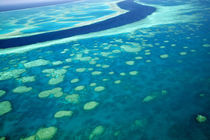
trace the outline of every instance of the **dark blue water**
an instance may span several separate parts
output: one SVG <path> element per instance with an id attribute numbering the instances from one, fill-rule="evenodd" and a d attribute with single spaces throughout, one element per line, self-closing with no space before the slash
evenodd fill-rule
<path id="1" fill-rule="evenodd" d="M 30 36 L 26 37 L 15 38 L 9 39 L 4 39 L 0 40 L 0 48 L 7 48 L 20 46 L 43 42 L 53 40 L 60 39 L 77 35 L 86 34 L 88 33 L 102 31 L 108 29 L 117 27 L 131 23 L 138 21 L 145 18 L 149 15 L 153 13 L 155 10 L 155 8 L 148 6 L 140 5 L 136 3 L 132 0 L 125 0 L 125 1 L 118 3 L 118 6 L 123 9 L 130 11 L 126 13 L 110 19 L 100 22 L 85 26 L 59 31 Z"/>

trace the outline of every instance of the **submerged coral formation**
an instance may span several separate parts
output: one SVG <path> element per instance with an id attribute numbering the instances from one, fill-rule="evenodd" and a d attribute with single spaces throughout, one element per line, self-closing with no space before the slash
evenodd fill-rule
<path id="1" fill-rule="evenodd" d="M 200 123 L 202 123 L 206 121 L 208 119 L 204 116 L 199 114 L 198 116 L 197 114 L 196 120 Z"/>
<path id="2" fill-rule="evenodd" d="M 160 58 L 164 59 L 167 58 L 168 58 L 168 54 L 163 54 L 159 56 L 161 57 Z"/>
<path id="3" fill-rule="evenodd" d="M 32 136 L 31 136 L 24 138 L 19 139 L 21 140 L 36 140 L 36 136 L 34 135 Z"/>
<path id="4" fill-rule="evenodd" d="M 51 77 L 51 78 L 48 82 L 49 85 L 55 85 L 60 83 L 63 82 L 63 81 L 65 77 L 66 76 L 64 76 L 67 71 L 66 69 L 57 69 L 59 70 L 52 69 L 48 69 L 43 71 L 45 73 L 49 73 Z"/>
<path id="5" fill-rule="evenodd" d="M 62 88 L 58 87 L 59 88 L 54 88 L 50 90 L 46 90 L 39 93 L 38 97 L 41 98 L 46 98 L 51 95 L 52 95 L 57 98 L 62 96 L 63 95 Z"/>
<path id="6" fill-rule="evenodd" d="M 66 101 L 71 102 L 69 103 L 75 104 L 79 103 L 79 94 L 70 94 L 72 95 L 68 95 L 65 97 Z"/>
<path id="7" fill-rule="evenodd" d="M 73 112 L 72 111 L 62 110 L 63 111 L 59 111 L 55 113 L 54 117 L 57 118 L 67 117 L 71 117 L 73 114 Z"/>
<path id="8" fill-rule="evenodd" d="M 132 71 L 128 73 L 131 75 L 137 75 L 139 73 L 136 71 Z"/>
<path id="9" fill-rule="evenodd" d="M 86 88 L 84 87 L 86 86 L 81 85 L 76 87 L 75 86 L 75 91 L 80 91 Z"/>
<path id="10" fill-rule="evenodd" d="M 91 102 L 87 102 L 83 107 L 84 110 L 92 110 L 98 106 L 100 104 L 98 102 L 94 101 L 89 101 Z"/>
<path id="11" fill-rule="evenodd" d="M 80 81 L 78 80 L 80 79 L 77 78 L 73 79 L 70 81 L 72 83 L 76 83 Z"/>
<path id="12" fill-rule="evenodd" d="M 20 87 L 17 87 L 14 89 L 13 90 L 14 93 L 23 93 L 28 92 L 32 90 L 32 87 L 22 86 L 18 86 Z"/>
<path id="13" fill-rule="evenodd" d="M 96 83 L 90 83 L 90 85 L 91 87 L 96 86 Z"/>
<path id="14" fill-rule="evenodd" d="M 127 52 L 131 53 L 135 53 L 140 51 L 143 49 L 138 45 L 140 44 L 134 44 L 137 46 L 123 45 L 121 47 L 122 49 Z"/>
<path id="15" fill-rule="evenodd" d="M 48 83 L 50 85 L 55 85 L 60 83 L 63 82 L 64 78 L 64 76 L 58 76 L 60 77 L 52 78 L 50 79 Z"/>
<path id="16" fill-rule="evenodd" d="M 27 77 L 23 77 L 16 79 L 19 81 L 23 83 L 25 83 L 34 82 L 35 80 L 35 76 L 25 76 Z"/>
<path id="17" fill-rule="evenodd" d="M 0 97 L 4 95 L 5 93 L 6 95 L 6 91 L 2 90 L 0 90 Z"/>
<path id="18" fill-rule="evenodd" d="M 100 71 L 94 71 L 90 74 L 95 75 L 99 75 L 103 73 Z"/>
<path id="19" fill-rule="evenodd" d="M 57 128 L 53 126 L 45 128 L 40 128 L 37 132 L 35 136 L 37 139 L 42 140 L 48 140 L 52 139 L 55 135 L 57 131 Z"/>
<path id="20" fill-rule="evenodd" d="M 105 91 L 105 87 L 101 86 L 96 86 L 98 87 L 95 87 L 94 91 L 99 92 L 103 91 L 104 89 Z"/>
<path id="21" fill-rule="evenodd" d="M 121 82 L 121 80 L 117 80 L 113 82 L 116 84 L 120 84 Z"/>
<path id="22" fill-rule="evenodd" d="M 0 140 L 6 140 L 6 137 L 0 137 Z"/>
<path id="23" fill-rule="evenodd" d="M 77 67 L 76 72 L 79 72 L 80 73 L 85 71 L 87 69 L 85 68 L 78 68 Z"/>
<path id="24" fill-rule="evenodd" d="M 16 69 L 12 70 L 3 72 L 0 72 L 0 81 L 3 80 L 7 80 L 12 78 L 16 78 L 20 76 L 20 75 L 26 71 L 25 69 Z"/>
<path id="25" fill-rule="evenodd" d="M 61 61 L 56 61 L 51 63 L 53 64 L 51 65 L 60 65 L 64 63 Z"/>
<path id="26" fill-rule="evenodd" d="M 148 102 L 156 98 L 156 96 L 152 95 L 148 95 L 150 96 L 146 96 L 143 100 L 143 102 Z"/>
<path id="27" fill-rule="evenodd" d="M 134 65 L 136 63 L 133 61 L 126 61 L 125 63 L 128 65 Z"/>
<path id="28" fill-rule="evenodd" d="M 93 130 L 89 136 L 89 140 L 95 139 L 94 138 L 99 136 L 103 134 L 105 130 L 105 128 L 101 125 L 98 126 Z"/>
<path id="29" fill-rule="evenodd" d="M 12 110 L 12 106 L 10 102 L 8 101 L 3 101 L 1 102 L 0 103 L 0 116 L 1 116 L 11 111 Z"/>
<path id="30" fill-rule="evenodd" d="M 28 62 L 23 65 L 27 68 L 35 67 L 42 66 L 46 65 L 50 63 L 48 60 L 41 59 L 37 59 L 39 60 L 35 60 L 30 62 Z"/>

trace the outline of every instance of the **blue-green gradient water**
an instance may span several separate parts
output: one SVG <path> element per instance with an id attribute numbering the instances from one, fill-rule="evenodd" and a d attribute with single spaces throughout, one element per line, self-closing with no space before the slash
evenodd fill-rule
<path id="1" fill-rule="evenodd" d="M 121 33 L 114 33 L 116 30 L 111 29 L 112 33 L 108 35 L 102 32 L 98 33 L 96 37 L 86 37 L 31 50 L 30 51 L 0 55 L 0 91 L 0 131 L 0 136 L 7 139 L 16 140 L 27 138 L 34 140 L 40 139 L 43 140 L 49 139 L 58 140 L 86 140 L 90 139 L 99 140 L 210 140 L 210 37 L 209 28 L 210 20 L 209 1 L 205 1 L 193 0 L 188 2 L 178 1 L 155 1 L 151 0 L 147 3 L 167 7 L 171 5 L 178 9 L 176 6 L 186 6 L 191 5 L 192 10 L 186 9 L 179 11 L 174 11 L 170 13 L 180 12 L 179 17 L 170 17 L 166 13 L 161 15 L 167 17 L 164 19 L 152 19 L 151 22 L 156 21 L 157 24 L 148 22 L 141 28 L 130 30 L 128 25 Z M 57 115 L 59 111 L 65 111 Z"/>

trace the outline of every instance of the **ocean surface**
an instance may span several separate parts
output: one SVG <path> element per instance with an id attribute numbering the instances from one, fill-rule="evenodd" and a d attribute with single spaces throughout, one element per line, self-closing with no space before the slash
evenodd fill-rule
<path id="1" fill-rule="evenodd" d="M 0 14 L 0 33 L 0 140 L 210 140 L 210 11 L 210 0 L 124 0 L 120 1 L 112 0 L 85 0 L 83 1 L 71 1 L 66 3 L 37 7 L 32 6 L 26 9 L 2 10 Z"/>

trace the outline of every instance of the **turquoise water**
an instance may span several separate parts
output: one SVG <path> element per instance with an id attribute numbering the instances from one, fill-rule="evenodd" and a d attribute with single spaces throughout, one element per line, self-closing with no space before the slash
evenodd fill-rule
<path id="1" fill-rule="evenodd" d="M 102 36 L 88 37 L 85 34 L 83 39 L 77 39 L 63 43 L 62 42 L 45 47 L 19 53 L 4 54 L 0 55 L 1 64 L 0 69 L 0 96 L 0 115 L 0 136 L 13 140 L 30 137 L 32 139 L 44 139 L 67 140 L 84 140 L 88 139 L 123 140 L 206 140 L 210 139 L 210 124 L 209 120 L 210 112 L 210 46 L 209 21 L 209 6 L 198 1 L 192 1 L 191 4 L 197 4 L 192 11 L 182 10 L 181 15 L 188 15 L 184 18 L 180 16 L 180 21 L 168 19 L 167 21 L 160 18 L 154 26 L 145 25 L 140 28 L 133 30 L 126 30 L 130 27 L 120 28 L 121 33 L 112 33 L 116 30 L 111 29 L 108 36 L 105 32 L 95 33 Z M 63 117 L 55 115 L 58 111 L 68 111 Z M 160 5 L 172 5 L 169 0 L 164 3 L 158 3 Z M 9 105 L 1 105 L 5 101 L 10 101 Z M 149 3 L 157 4 L 157 1 L 150 1 Z M 187 22 L 185 20 L 195 15 L 196 18 L 190 18 Z M 86 103 L 92 103 L 90 106 Z M 41 130 L 45 131 L 41 134 Z M 48 133 L 42 134 L 47 131 Z"/>
<path id="2" fill-rule="evenodd" d="M 94 20 L 96 20 L 105 16 L 114 14 L 117 12 L 112 10 L 111 10 L 109 5 L 105 4 L 106 0 L 102 0 L 104 1 L 90 3 L 86 1 L 80 2 L 81 1 L 75 2 L 75 1 L 68 3 L 39 7 L 9 11 L 1 12 L 0 15 L 1 22 L 0 23 L 0 38 L 2 39 L 7 38 L 11 38 L 24 36 L 28 36 L 31 34 L 38 34 L 46 32 L 53 31 L 75 27 L 76 27 L 76 25 L 82 22 L 86 22 Z M 78 10 L 78 6 L 80 7 Z M 52 26 L 52 28 L 50 27 L 48 26 Z M 9 29 L 10 31 L 7 30 Z"/>

